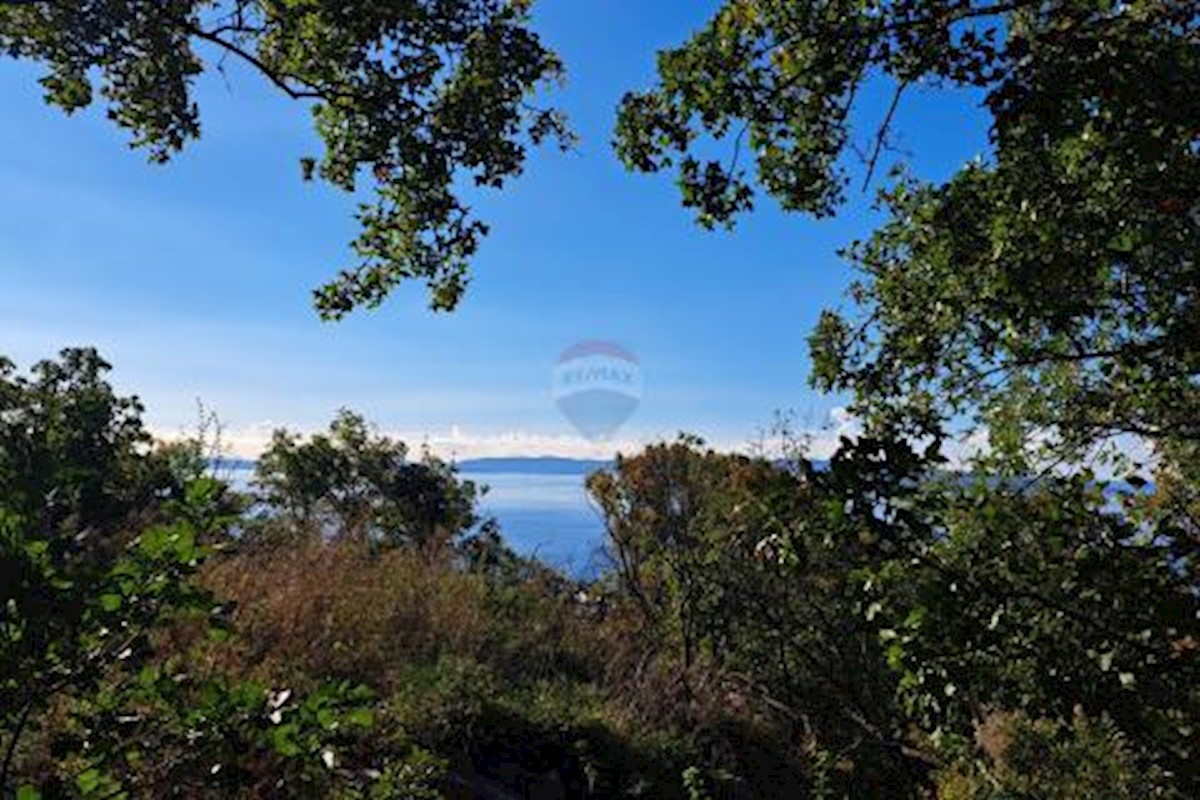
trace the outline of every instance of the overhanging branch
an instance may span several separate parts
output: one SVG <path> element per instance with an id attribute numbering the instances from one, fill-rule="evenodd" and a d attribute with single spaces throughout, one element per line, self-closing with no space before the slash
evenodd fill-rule
<path id="1" fill-rule="evenodd" d="M 279 74 L 259 58 L 236 43 L 222 37 L 213 32 L 205 30 L 193 25 L 187 25 L 187 32 L 201 40 L 206 41 L 233 55 L 252 66 L 276 86 L 293 99 L 318 99 L 329 100 L 329 96 L 315 88 L 297 89 L 289 83 L 286 77 Z M 39 0 L 20 0 L 24 2 L 37 1 Z M 10 0 L 0 0 L 1 3 Z"/>

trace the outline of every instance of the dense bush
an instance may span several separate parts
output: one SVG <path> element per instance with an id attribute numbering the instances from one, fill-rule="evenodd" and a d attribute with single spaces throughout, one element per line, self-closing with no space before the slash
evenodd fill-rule
<path id="1" fill-rule="evenodd" d="M 1112 723 L 1091 721 L 1079 714 L 1070 722 L 1031 719 L 1021 714 L 994 713 L 980 723 L 976 736 L 981 758 L 966 757 L 939 777 L 939 796 L 945 800 L 1092 800 L 1149 800 L 1153 798 L 1181 798 L 1185 796 L 1169 788 L 1169 782 L 1160 771 L 1147 768 L 1123 735 Z"/>
<path id="2" fill-rule="evenodd" d="M 635 457 L 620 459 L 612 473 L 595 475 L 589 485 L 607 518 L 624 603 L 636 611 L 641 648 L 627 685 L 635 697 L 657 704 L 668 698 L 680 722 L 711 729 L 713 747 L 729 759 L 721 765 L 742 778 L 813 765 L 818 758 L 839 762 L 838 785 L 855 796 L 876 794 L 886 788 L 893 797 L 909 796 L 923 780 L 925 761 L 907 756 L 905 726 L 894 705 L 895 678 L 884 664 L 877 623 L 863 616 L 857 590 L 861 544 L 821 526 L 805 524 L 822 514 L 822 498 L 812 489 L 808 467 L 705 451 L 698 441 L 687 440 L 651 447 Z M 772 746 L 761 749 L 742 731 L 727 741 L 729 708 L 736 708 Z"/>
<path id="3" fill-rule="evenodd" d="M 36 365 L 31 378 L 16 375 L 10 364 L 0 372 L 0 678 L 0 797 L 40 798 L 197 797 L 317 797 L 371 783 L 352 764 L 400 770 L 409 753 L 364 750 L 363 734 L 373 726 L 372 693 L 344 682 L 309 681 L 303 693 L 281 685 L 247 682 L 236 673 L 207 669 L 195 658 L 197 643 L 227 637 L 227 608 L 201 585 L 198 573 L 228 539 L 238 504 L 220 482 L 197 474 L 196 445 L 157 448 L 143 428 L 136 399 L 118 397 L 103 377 L 108 366 L 92 351 L 70 350 L 59 360 Z"/>

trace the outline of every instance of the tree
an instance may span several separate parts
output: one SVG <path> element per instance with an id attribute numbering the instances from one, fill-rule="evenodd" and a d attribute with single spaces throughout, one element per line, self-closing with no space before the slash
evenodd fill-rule
<path id="1" fill-rule="evenodd" d="M 84 531 L 88 543 L 98 545 L 159 506 L 163 495 L 178 494 L 181 487 L 167 460 L 152 452 L 152 440 L 141 424 L 142 406 L 136 397 L 118 397 L 104 378 L 110 367 L 94 349 L 66 349 L 57 361 L 45 360 L 35 365 L 28 376 L 19 375 L 13 362 L 0 358 L 0 496 L 9 512 L 44 530 Z"/>
<path id="2" fill-rule="evenodd" d="M 1188 649 L 1200 634 L 1200 612 L 1193 569 L 1172 557 L 1178 530 L 1114 511 L 1104 489 L 1083 477 L 1043 481 L 1020 491 L 999 491 L 985 484 L 926 486 L 918 502 L 925 525 L 895 524 L 889 534 L 899 545 L 898 555 L 872 572 L 872 604 L 886 625 L 883 633 L 889 663 L 900 673 L 899 694 L 909 715 L 925 730 L 967 738 L 993 711 L 1017 711 L 1034 718 L 1066 723 L 1079 714 L 1110 724 L 1126 741 L 1135 761 L 1186 795 L 1200 785 L 1193 727 L 1200 716 L 1200 695 L 1195 690 L 1200 664 Z"/>
<path id="3" fill-rule="evenodd" d="M 298 526 L 306 535 L 330 536 L 389 545 L 409 545 L 422 549 L 443 547 L 478 523 L 475 504 L 479 491 L 473 482 L 460 480 L 454 467 L 428 454 L 418 462 L 408 461 L 408 447 L 402 442 L 376 434 L 362 417 L 344 409 L 331 424 L 327 434 L 318 434 L 304 442 L 285 430 L 277 431 L 259 462 L 255 482 L 261 502 L 268 508 L 267 526 Z"/>
<path id="4" fill-rule="evenodd" d="M 998 451 L 1016 454 L 1034 438 L 1078 451 L 1112 434 L 1130 433 L 1150 438 L 1197 439 L 1200 361 L 1200 266 L 1200 100 L 1193 88 L 1200 77 L 1200 13 L 1187 0 L 1011 0 L 834 0 L 817 3 L 729 0 L 692 40 L 660 54 L 658 86 L 625 98 L 617 131 L 617 149 L 630 168 L 653 172 L 677 165 L 683 200 L 707 226 L 730 222 L 754 203 L 753 179 L 786 208 L 824 216 L 837 210 L 851 174 L 846 157 L 865 84 L 891 83 L 894 95 L 864 156 L 868 184 L 887 148 L 897 104 L 919 87 L 967 89 L 982 96 L 991 120 L 991 152 L 939 186 L 903 176 L 881 194 L 891 220 L 846 254 L 864 277 L 850 289 L 857 314 L 826 313 L 812 339 L 817 386 L 854 392 L 857 411 L 872 424 L 898 425 L 911 437 L 938 435 L 949 425 L 986 424 Z M 712 139 L 736 141 L 730 163 L 698 158 Z"/>
<path id="5" fill-rule="evenodd" d="M 799 3 L 730 0 L 692 40 L 659 56 L 659 85 L 624 99 L 617 134 L 618 150 L 630 168 L 652 172 L 677 165 L 684 201 L 707 227 L 729 223 L 753 205 L 756 183 L 789 209 L 827 216 L 844 201 L 860 88 L 890 82 L 893 95 L 864 154 L 865 187 L 872 183 L 888 145 L 897 106 L 918 86 L 966 89 L 980 96 L 992 120 L 989 153 L 938 185 L 898 172 L 880 193 L 889 220 L 870 237 L 844 251 L 863 277 L 851 287 L 852 314 L 826 312 L 811 339 L 817 387 L 851 392 L 867 432 L 856 442 L 845 442 L 828 472 L 813 477 L 829 505 L 805 524 L 873 544 L 855 555 L 870 617 L 886 620 L 887 657 L 900 676 L 899 697 L 922 730 L 964 737 L 991 711 L 1018 708 L 1066 730 L 1075 704 L 1113 724 L 1135 749 L 1134 762 L 1155 766 L 1174 789 L 1193 795 L 1196 778 L 1188 742 L 1200 715 L 1191 692 L 1196 601 L 1196 446 L 1200 411 L 1200 102 L 1192 88 L 1200 74 L 1200 12 L 1188 2 L 918 0 Z M 1120 504 L 1082 461 L 1095 446 L 1125 434 L 1153 444 L 1162 487 Z M 984 432 L 991 443 L 974 479 L 940 476 L 946 436 Z M 713 139 L 735 142 L 731 161 L 700 161 Z M 1076 475 L 1060 481 L 1033 472 L 1048 455 Z"/>
<path id="6" fill-rule="evenodd" d="M 3 574 L 0 611 L 0 721 L 4 754 L 0 772 L 0 792 L 9 791 L 21 740 L 63 696 L 96 696 L 103 690 L 119 695 L 108 682 L 117 670 L 137 670 L 148 658 L 147 636 L 172 613 L 205 607 L 204 595 L 189 588 L 184 579 L 197 558 L 196 533 L 189 525 L 149 528 L 138 545 L 104 562 L 71 553 L 59 537 L 4 509 L 0 531 L 0 570 Z M 98 742 L 84 734 L 80 747 L 97 751 Z"/>
<path id="7" fill-rule="evenodd" d="M 562 117 L 552 109 L 536 107 L 530 95 L 559 76 L 561 64 L 528 27 L 529 0 L 172 0 L 152 3 L 113 0 L 82 4 L 60 0 L 0 0 L 0 53 L 44 64 L 46 101 L 70 113 L 91 105 L 99 91 L 112 121 L 129 132 L 131 146 L 146 149 L 152 162 L 164 163 L 200 134 L 200 111 L 192 94 L 195 81 L 204 71 L 222 71 L 227 60 L 243 65 L 312 113 L 314 128 L 324 146 L 323 157 L 301 159 L 303 178 L 318 177 L 349 194 L 366 185 L 374 197 L 359 206 L 360 235 L 351 243 L 356 262 L 314 293 L 315 306 L 324 318 L 337 318 L 360 306 L 376 306 L 402 280 L 426 281 L 433 309 L 450 310 L 458 304 L 467 280 L 467 263 L 488 231 L 459 194 L 463 180 L 498 189 L 522 170 L 528 146 L 553 137 L 564 145 L 570 140 Z"/>
<path id="8" fill-rule="evenodd" d="M 704 449 L 700 441 L 687 437 L 669 444 L 653 445 L 635 456 L 619 458 L 613 471 L 594 474 L 587 486 L 604 514 L 624 601 L 636 607 L 643 621 L 639 674 L 648 662 L 677 675 L 683 691 L 673 692 L 689 728 L 703 729 L 707 702 L 750 706 L 759 719 L 774 719 L 774 756 L 754 766 L 743 765 L 739 778 L 750 783 L 789 763 L 806 763 L 810 779 L 824 762 L 842 764 L 828 783 L 847 796 L 916 797 L 935 759 L 912 737 L 895 698 L 897 677 L 888 668 L 879 634 L 884 620 L 863 613 L 869 601 L 862 590 L 861 572 L 868 563 L 869 539 L 851 520 L 835 520 L 831 509 L 844 507 L 844 499 L 803 459 L 785 464 Z"/>
<path id="9" fill-rule="evenodd" d="M 605 515 L 624 602 L 641 617 L 639 674 L 650 664 L 668 668 L 685 685 L 679 701 L 694 719 L 714 684 L 734 688 L 721 702 L 752 702 L 784 722 L 784 740 L 802 743 L 814 781 L 852 797 L 915 792 L 940 772 L 963 786 L 1007 785 L 1046 797 L 1098 781 L 1102 769 L 1127 793 L 1153 790 L 1153 796 L 1192 796 L 1198 783 L 1194 735 L 1200 715 L 1196 651 L 1200 638 L 1194 524 L 1177 497 L 1101 482 L 1094 475 L 1001 481 L 986 477 L 930 472 L 928 457 L 897 438 L 864 436 L 843 446 L 826 467 L 800 460 L 784 463 L 714 453 L 689 440 L 650 448 L 591 478 L 589 487 Z M 995 774 L 974 778 L 975 744 L 995 720 L 1034 720 L 1007 755 L 990 754 Z M 1062 754 L 1039 767 L 1033 747 Z"/>

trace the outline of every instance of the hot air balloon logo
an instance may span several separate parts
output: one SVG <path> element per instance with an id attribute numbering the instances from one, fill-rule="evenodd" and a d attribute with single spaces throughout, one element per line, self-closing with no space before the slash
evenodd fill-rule
<path id="1" fill-rule="evenodd" d="M 599 441 L 610 440 L 618 429 L 629 420 L 639 405 L 642 395 L 642 376 L 639 361 L 629 350 L 618 344 L 606 341 L 585 341 L 569 347 L 560 356 L 553 370 L 553 397 L 561 412 L 585 438 Z"/>

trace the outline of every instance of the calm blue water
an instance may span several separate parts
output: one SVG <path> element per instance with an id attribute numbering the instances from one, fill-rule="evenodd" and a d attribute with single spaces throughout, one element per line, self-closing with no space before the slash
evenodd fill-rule
<path id="1" fill-rule="evenodd" d="M 605 532 L 600 517 L 589 501 L 584 488 L 585 476 L 580 474 L 543 474 L 508 472 L 474 473 L 465 470 L 459 476 L 489 488 L 479 504 L 482 516 L 493 516 L 499 521 L 504 537 L 512 548 L 522 555 L 535 556 L 544 562 L 579 576 L 594 576 L 601 561 L 598 553 Z M 246 488 L 252 476 L 251 469 L 238 469 L 226 474 L 235 486 Z"/>
<path id="2" fill-rule="evenodd" d="M 506 540 L 519 553 L 538 557 L 542 561 L 575 574 L 593 574 L 599 561 L 597 552 L 603 541 L 604 529 L 600 516 L 590 503 L 584 488 L 584 475 L 501 473 L 473 474 L 465 471 L 461 476 L 489 487 L 480 504 L 482 514 L 497 517 Z"/>

